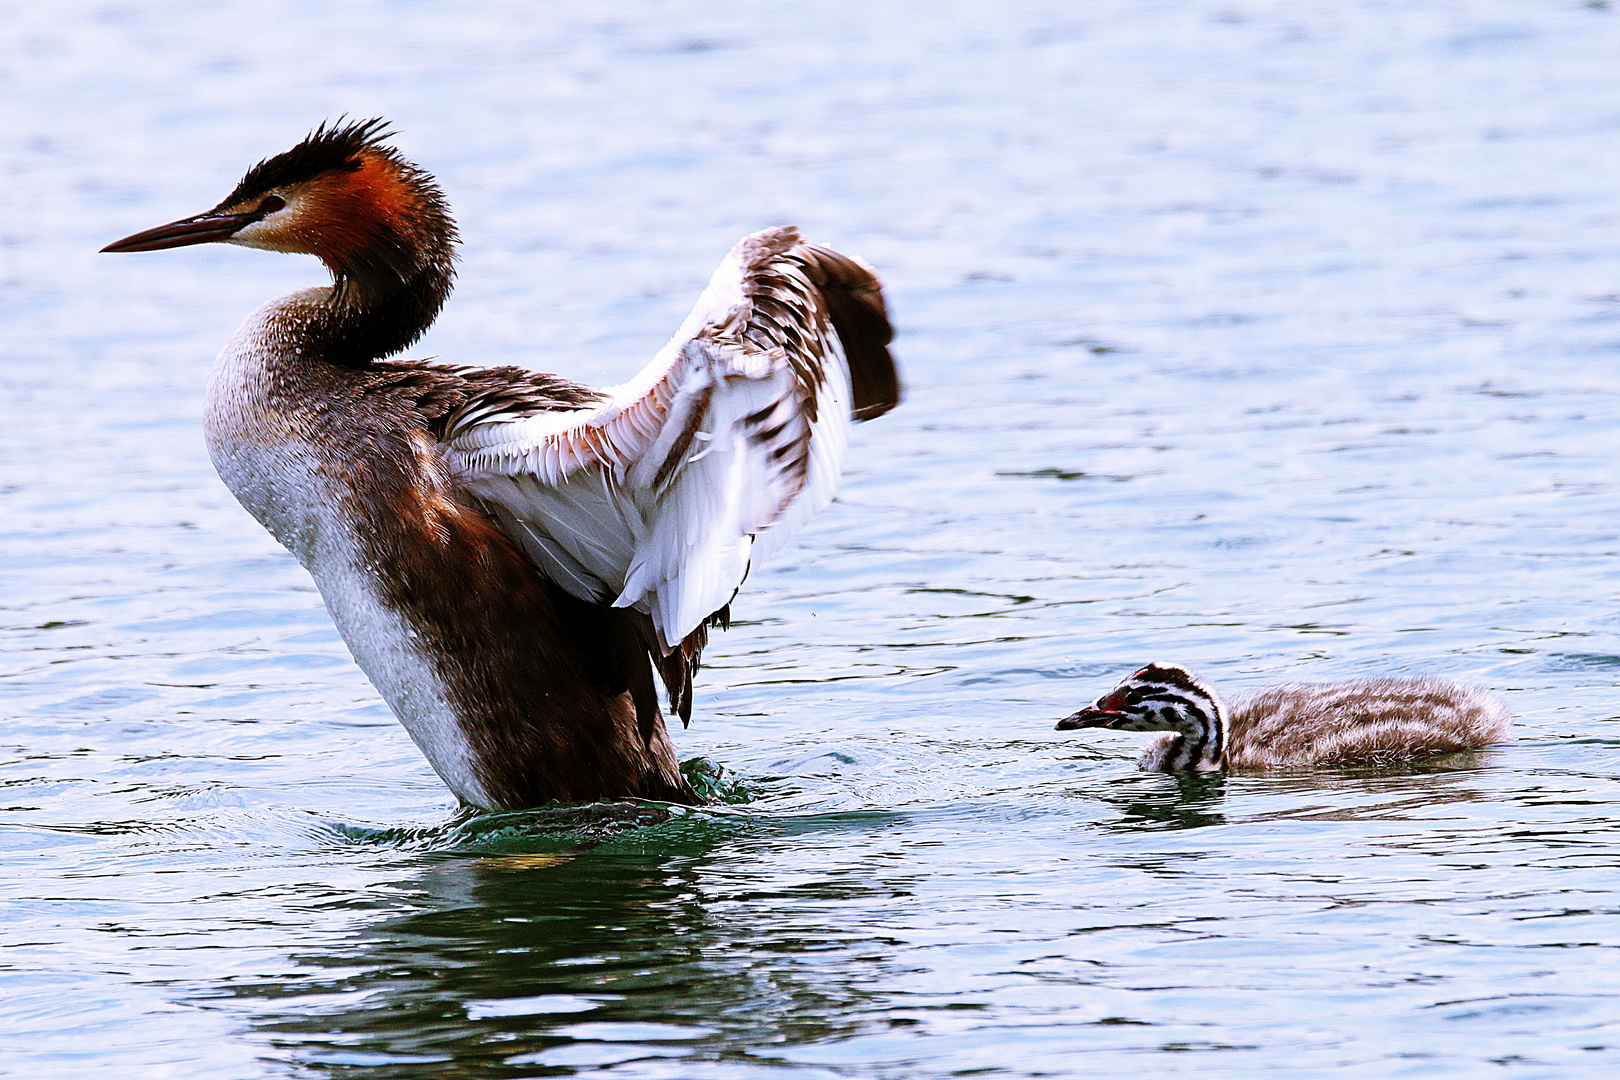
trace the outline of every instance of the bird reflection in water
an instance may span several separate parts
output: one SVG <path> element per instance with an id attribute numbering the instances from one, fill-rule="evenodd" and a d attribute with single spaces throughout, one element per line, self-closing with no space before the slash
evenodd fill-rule
<path id="1" fill-rule="evenodd" d="M 1116 808 L 1120 814 L 1120 819 L 1100 823 L 1102 827 L 1114 830 L 1147 831 L 1188 829 L 1227 824 L 1227 819 L 1222 810 L 1225 799 L 1227 779 L 1223 774 L 1186 772 L 1173 774 L 1140 775 L 1136 774 L 1113 778 L 1104 786 L 1086 791 L 1086 796 L 1100 799 Z"/>
<path id="2" fill-rule="evenodd" d="M 835 914 L 852 901 L 872 905 L 890 888 L 881 880 L 762 881 L 752 860 L 745 874 L 715 850 L 734 852 L 783 831 L 756 818 L 703 812 L 597 846 L 538 852 L 429 854 L 417 876 L 385 895 L 389 913 L 332 940 L 327 948 L 295 956 L 296 971 L 281 980 L 225 985 L 221 993 L 254 1012 L 253 1027 L 289 1058 L 316 1075 L 347 1076 L 361 1063 L 374 1075 L 479 1077 L 530 1075 L 533 1068 L 566 1068 L 659 1058 L 760 1066 L 784 1064 L 775 1047 L 848 1038 L 868 1022 L 890 949 L 866 931 L 839 925 Z M 816 953 L 854 948 L 867 962 L 852 966 L 816 962 Z"/>

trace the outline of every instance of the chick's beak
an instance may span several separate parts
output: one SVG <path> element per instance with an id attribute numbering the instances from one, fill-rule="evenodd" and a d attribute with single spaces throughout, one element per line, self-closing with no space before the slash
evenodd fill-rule
<path id="1" fill-rule="evenodd" d="M 152 251 L 226 240 L 244 227 L 259 219 L 255 213 L 223 214 L 208 212 L 134 234 L 104 247 L 101 252 L 137 252 Z"/>
<path id="2" fill-rule="evenodd" d="M 1120 712 L 1104 710 L 1092 706 L 1081 710 L 1059 721 L 1055 726 L 1055 730 L 1070 730 L 1088 728 L 1108 727 L 1112 722 L 1121 718 L 1124 714 Z"/>

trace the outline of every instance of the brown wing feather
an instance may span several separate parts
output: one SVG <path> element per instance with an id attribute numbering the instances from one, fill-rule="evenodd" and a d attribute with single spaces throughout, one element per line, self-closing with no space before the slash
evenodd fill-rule
<path id="1" fill-rule="evenodd" d="M 590 407 L 605 400 L 600 390 L 556 375 L 510 366 L 484 368 L 444 364 L 428 360 L 394 360 L 375 362 L 367 373 L 377 388 L 387 386 L 413 400 L 417 412 L 427 421 L 433 434 L 443 440 L 447 432 L 464 425 L 476 424 L 481 416 L 497 414 L 514 417 Z"/>
<path id="2" fill-rule="evenodd" d="M 709 628 L 729 629 L 731 605 L 727 604 L 712 615 L 702 624 L 666 654 L 662 654 L 657 644 L 656 635 L 650 617 L 636 613 L 644 623 L 645 646 L 657 667 L 667 690 L 672 712 L 681 719 L 683 726 L 689 726 L 693 701 L 693 679 L 701 667 L 702 651 L 707 646 Z"/>
<path id="3" fill-rule="evenodd" d="M 807 277 L 819 290 L 834 328 L 843 347 L 850 374 L 853 418 L 863 421 L 881 416 L 896 406 L 901 398 L 901 384 L 895 362 L 887 347 L 894 338 L 879 280 L 871 270 L 853 259 L 819 245 L 802 244 L 791 253 L 802 261 Z"/>

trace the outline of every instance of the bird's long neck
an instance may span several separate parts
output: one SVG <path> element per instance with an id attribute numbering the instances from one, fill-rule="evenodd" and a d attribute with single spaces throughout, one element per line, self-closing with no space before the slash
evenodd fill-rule
<path id="1" fill-rule="evenodd" d="M 1175 740 L 1166 758 L 1166 767 L 1173 770 L 1217 770 L 1223 766 L 1226 749 L 1227 721 L 1225 704 L 1212 692 L 1180 697 L 1171 713 L 1171 730 L 1176 732 Z"/>
<path id="2" fill-rule="evenodd" d="M 332 172 L 309 187 L 307 210 L 289 230 L 295 248 L 317 254 L 334 278 L 327 302 L 306 327 L 307 345 L 322 359 L 348 368 L 363 368 L 373 361 L 400 351 L 419 338 L 436 318 L 452 288 L 458 231 L 438 187 L 429 175 L 388 152 L 372 148 L 361 154 L 349 169 Z"/>
<path id="3" fill-rule="evenodd" d="M 349 368 L 361 369 L 377 359 L 399 352 L 421 337 L 436 318 L 451 290 L 453 277 L 448 246 L 441 257 L 427 258 L 402 278 L 388 273 L 337 271 L 326 303 L 313 311 L 304 332 L 304 345 L 310 355 Z"/>

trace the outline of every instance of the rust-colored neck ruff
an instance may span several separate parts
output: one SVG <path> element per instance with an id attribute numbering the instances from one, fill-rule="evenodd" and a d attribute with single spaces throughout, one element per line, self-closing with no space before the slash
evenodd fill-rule
<path id="1" fill-rule="evenodd" d="M 355 159 L 353 169 L 329 172 L 310 183 L 304 197 L 307 208 L 290 231 L 303 248 L 319 256 L 335 279 L 329 302 L 308 327 L 306 347 L 313 356 L 345 367 L 362 368 L 415 342 L 435 319 L 452 289 L 457 230 L 438 188 L 431 178 L 387 149 L 369 147 Z"/>

